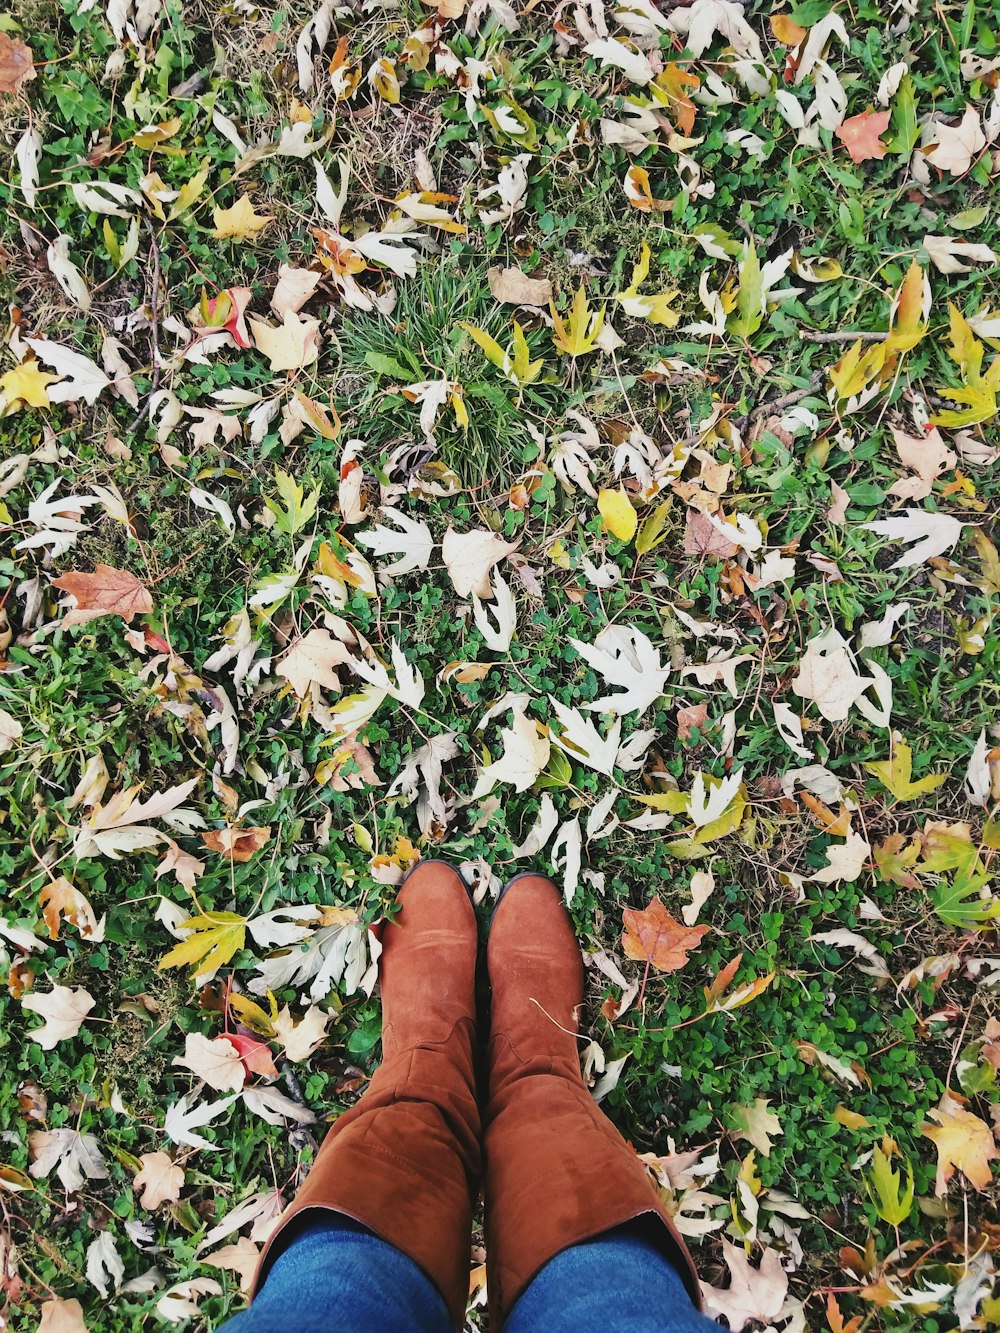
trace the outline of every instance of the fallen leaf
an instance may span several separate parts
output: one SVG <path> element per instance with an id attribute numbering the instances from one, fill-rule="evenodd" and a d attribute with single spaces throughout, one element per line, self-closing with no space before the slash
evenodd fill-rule
<path id="1" fill-rule="evenodd" d="M 66 1300 L 59 1298 L 43 1301 L 40 1308 L 41 1316 L 36 1333 L 88 1333 L 81 1304 L 77 1299 Z"/>
<path id="2" fill-rule="evenodd" d="M 20 39 L 11 38 L 6 31 L 0 31 L 0 94 L 17 94 L 25 83 L 35 78 L 35 73 L 31 49 Z"/>
<path id="3" fill-rule="evenodd" d="M 88 899 L 65 878 L 61 876 L 41 889 L 39 896 L 39 905 L 53 941 L 59 937 L 60 926 L 63 919 L 76 926 L 83 938 L 99 941 L 103 938 L 103 917 L 99 923 Z"/>
<path id="4" fill-rule="evenodd" d="M 187 1069 L 215 1091 L 240 1091 L 245 1082 L 245 1069 L 239 1053 L 233 1044 L 224 1036 L 209 1038 L 203 1034 L 191 1032 L 186 1035 L 184 1055 L 173 1057 L 172 1067 Z"/>
<path id="5" fill-rule="evenodd" d="M 311 1005 L 299 1021 L 295 1019 L 286 1004 L 273 1022 L 275 1036 L 283 1044 L 285 1056 L 293 1063 L 304 1061 L 324 1042 L 330 1018 L 329 1014 L 316 1005 Z"/>
<path id="6" fill-rule="evenodd" d="M 261 1248 L 247 1237 L 240 1237 L 238 1241 L 224 1246 L 200 1257 L 200 1262 L 205 1265 L 235 1272 L 238 1276 L 241 1290 L 248 1292 L 259 1261 Z"/>
<path id="7" fill-rule="evenodd" d="M 306 698 L 313 685 L 328 688 L 340 694 L 342 687 L 335 668 L 350 665 L 352 658 L 345 644 L 325 629 L 312 629 L 295 643 L 275 667 L 276 674 L 285 678 L 299 698 Z"/>
<path id="8" fill-rule="evenodd" d="M 828 844 L 824 850 L 827 858 L 827 864 L 808 877 L 812 881 L 827 883 L 842 881 L 852 882 L 856 880 L 872 856 L 872 851 L 868 842 L 859 834 L 849 833 L 844 842 Z"/>
<path id="9" fill-rule="evenodd" d="M 947 236 L 927 234 L 922 241 L 930 260 L 941 273 L 950 274 L 969 272 L 973 263 L 996 264 L 999 256 L 987 245 Z"/>
<path id="10" fill-rule="evenodd" d="M 491 595 L 490 572 L 497 563 L 517 549 L 517 543 L 508 543 L 489 529 L 477 529 L 464 533 L 458 533 L 450 525 L 442 541 L 442 557 L 456 591 L 460 597 L 467 598 L 474 594 L 487 600 Z"/>
<path id="11" fill-rule="evenodd" d="M 144 1209 L 153 1210 L 164 1202 L 175 1202 L 179 1200 L 185 1176 L 184 1170 L 164 1151 L 142 1153 L 139 1159 L 143 1166 L 133 1179 L 133 1188 L 141 1193 L 140 1203 Z"/>
<path id="12" fill-rule="evenodd" d="M 95 1136 L 66 1127 L 53 1130 L 35 1130 L 29 1136 L 30 1153 L 33 1159 L 28 1172 L 34 1179 L 45 1178 L 55 1169 L 58 1178 L 68 1192 L 74 1193 L 80 1190 L 85 1180 L 108 1179 L 108 1168 L 101 1155 L 99 1142 Z"/>
<path id="13" fill-rule="evenodd" d="M 749 1107 L 733 1107 L 730 1113 L 735 1123 L 733 1137 L 749 1141 L 764 1158 L 769 1157 L 773 1138 L 784 1134 L 778 1115 L 769 1109 L 770 1104 L 769 1099 L 757 1097 Z"/>
<path id="14" fill-rule="evenodd" d="M 45 1021 L 43 1027 L 31 1030 L 28 1034 L 29 1040 L 34 1041 L 45 1050 L 52 1050 L 57 1043 L 76 1035 L 87 1016 L 97 1003 L 94 997 L 83 987 L 69 987 L 54 985 L 51 991 L 43 993 L 33 992 L 22 999 L 22 1007 L 43 1017 Z"/>
<path id="15" fill-rule="evenodd" d="M 893 540 L 911 542 L 913 546 L 888 567 L 893 570 L 913 567 L 948 551 L 957 543 L 966 524 L 950 515 L 913 508 L 908 508 L 905 515 L 863 524 L 862 528 Z"/>
<path id="16" fill-rule="evenodd" d="M 957 455 L 946 445 L 937 428 L 930 429 L 924 436 L 912 436 L 894 426 L 892 432 L 894 443 L 901 462 L 917 476 L 900 478 L 888 488 L 888 493 L 904 499 L 916 500 L 925 498 L 932 493 L 934 481 L 944 472 L 952 470 L 957 464 Z"/>
<path id="17" fill-rule="evenodd" d="M 864 767 L 877 778 L 898 801 L 905 802 L 933 791 L 947 779 L 947 773 L 930 774 L 918 780 L 912 780 L 912 752 L 908 743 L 898 733 L 894 733 L 892 750 L 888 760 L 864 763 Z"/>
<path id="18" fill-rule="evenodd" d="M 502 730 L 501 735 L 505 750 L 499 759 L 482 767 L 472 798 L 476 800 L 489 793 L 498 782 L 510 783 L 519 792 L 528 790 L 549 762 L 550 742 L 541 726 L 522 712 L 515 710 L 511 726 Z"/>
<path id="19" fill-rule="evenodd" d="M 808 640 L 806 652 L 800 660 L 798 672 L 792 682 L 792 689 L 797 696 L 815 703 L 822 716 L 829 721 L 842 721 L 846 719 L 851 708 L 872 684 L 873 678 L 859 675 L 847 642 L 833 627 Z"/>
<path id="20" fill-rule="evenodd" d="M 750 1321 L 769 1323 L 778 1315 L 784 1304 L 788 1289 L 788 1279 L 781 1265 L 779 1253 L 776 1249 L 765 1248 L 758 1269 L 753 1268 L 743 1247 L 731 1244 L 725 1237 L 720 1237 L 724 1260 L 732 1275 L 729 1289 L 716 1288 L 702 1281 L 702 1293 L 709 1312 L 726 1318 L 732 1333 L 741 1333 Z"/>
<path id="21" fill-rule="evenodd" d="M 181 923 L 190 933 L 159 962 L 159 969 L 189 965 L 193 966 L 192 975 L 196 980 L 224 966 L 245 945 L 247 919 L 232 912 L 218 911 L 190 918 Z"/>
<path id="22" fill-rule="evenodd" d="M 625 542 L 630 542 L 634 536 L 638 525 L 638 516 L 627 495 L 623 489 L 602 489 L 598 495 L 598 508 L 607 529 L 618 539 Z"/>
<path id="23" fill-rule="evenodd" d="M 879 137 L 888 130 L 891 114 L 889 110 L 876 112 L 869 109 L 864 112 L 843 121 L 834 131 L 837 138 L 845 145 L 853 162 L 860 163 L 868 160 L 885 158 L 889 150 Z"/>
<path id="24" fill-rule="evenodd" d="M 37 408 L 47 408 L 51 406 L 46 386 L 58 382 L 58 377 L 42 371 L 38 360 L 33 358 L 22 363 L 0 376 L 0 391 L 9 406 L 18 403 Z"/>
<path id="25" fill-rule="evenodd" d="M 240 240 L 256 237 L 266 226 L 274 220 L 271 216 L 257 215 L 248 195 L 244 193 L 229 209 L 216 208 L 212 211 L 215 227 L 213 234 L 216 238 L 234 238 Z"/>
<path id="26" fill-rule="evenodd" d="M 228 827 L 201 833 L 203 844 L 210 850 L 215 851 L 238 863 L 248 862 L 270 840 L 271 826 L 226 826 Z"/>
<path id="27" fill-rule="evenodd" d="M 235 1094 L 212 1102 L 198 1102 L 194 1093 L 189 1093 L 166 1109 L 163 1131 L 173 1142 L 194 1148 L 217 1151 L 222 1145 L 213 1143 L 195 1132 L 195 1129 L 209 1124 L 225 1111 L 237 1099 Z"/>
<path id="28" fill-rule="evenodd" d="M 707 514 L 698 509 L 688 508 L 687 512 L 683 547 L 685 554 L 701 556 L 713 555 L 728 558 L 737 554 L 739 547 L 726 536 Z"/>
<path id="29" fill-rule="evenodd" d="M 933 1108 L 927 1113 L 938 1125 L 922 1127 L 921 1133 L 933 1141 L 938 1153 L 938 1166 L 934 1191 L 938 1197 L 946 1194 L 949 1181 L 958 1169 L 975 1190 L 984 1190 L 991 1184 L 992 1176 L 990 1162 L 1000 1157 L 991 1129 L 987 1123 L 948 1098 L 954 1109 Z"/>
<path id="30" fill-rule="evenodd" d="M 488 281 L 491 293 L 498 302 L 543 307 L 549 304 L 553 299 L 553 291 L 551 281 L 547 279 L 530 277 L 515 267 L 500 268 L 494 266 L 488 270 Z"/>
<path id="31" fill-rule="evenodd" d="M 124 1277 L 124 1264 L 118 1252 L 112 1233 L 108 1230 L 103 1230 L 87 1248 L 86 1257 L 86 1277 L 103 1299 L 107 1300 L 112 1289 L 117 1291 Z"/>
<path id="32" fill-rule="evenodd" d="M 956 127 L 940 121 L 930 127 L 936 140 L 931 148 L 926 150 L 926 158 L 937 167 L 958 176 L 964 175 L 970 168 L 974 160 L 985 147 L 987 141 L 981 125 L 979 112 L 973 105 L 967 105 L 961 120 Z"/>
<path id="33" fill-rule="evenodd" d="M 137 616 L 150 613 L 153 608 L 153 600 L 147 588 L 132 573 L 99 563 L 94 573 L 70 572 L 52 581 L 54 586 L 71 595 L 77 604 L 65 616 L 64 625 L 82 624 L 105 614 L 119 615 L 128 624 Z"/>
<path id="34" fill-rule="evenodd" d="M 592 646 L 570 636 L 569 642 L 581 658 L 610 685 L 619 686 L 625 692 L 608 694 L 581 706 L 588 711 L 605 712 L 612 710 L 619 715 L 645 711 L 663 695 L 666 681 L 672 670 L 670 663 L 662 664 L 659 651 L 645 634 L 633 627 L 609 624 L 600 632 Z"/>
<path id="35" fill-rule="evenodd" d="M 671 917 L 658 897 L 654 897 L 646 909 L 623 909 L 623 924 L 622 945 L 627 958 L 645 962 L 660 971 L 675 971 L 686 965 L 689 951 L 697 946 L 710 928 L 706 926 L 686 927 Z"/>
<path id="36" fill-rule="evenodd" d="M 269 358 L 269 368 L 273 371 L 292 371 L 301 369 L 317 360 L 320 346 L 320 321 L 316 319 L 302 319 L 293 310 L 285 310 L 282 325 L 276 327 L 251 317 L 248 322 L 252 331 L 256 348 Z"/>
<path id="37" fill-rule="evenodd" d="M 169 1323 L 177 1324 L 196 1317 L 200 1314 L 198 1299 L 205 1296 L 221 1294 L 222 1288 L 218 1282 L 213 1279 L 203 1278 L 194 1278 L 172 1285 L 158 1300 L 154 1308 L 159 1317 Z"/>

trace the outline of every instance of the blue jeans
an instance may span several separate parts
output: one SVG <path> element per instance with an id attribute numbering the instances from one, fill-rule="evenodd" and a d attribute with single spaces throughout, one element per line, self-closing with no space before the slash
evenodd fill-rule
<path id="1" fill-rule="evenodd" d="M 277 1258 L 251 1308 L 225 1323 L 219 1333 L 365 1333 L 455 1333 L 445 1302 L 429 1279 L 405 1254 L 350 1220 L 332 1213 L 307 1223 Z M 676 1269 L 636 1226 L 625 1226 L 559 1253 L 540 1270 L 514 1305 L 504 1324 L 504 1333 L 707 1333 L 720 1327 L 696 1311 Z"/>

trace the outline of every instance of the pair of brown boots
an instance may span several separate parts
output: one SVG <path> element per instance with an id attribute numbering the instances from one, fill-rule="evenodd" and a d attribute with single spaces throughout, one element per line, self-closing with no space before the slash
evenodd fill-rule
<path id="1" fill-rule="evenodd" d="M 336 1211 L 357 1221 L 412 1258 L 439 1289 L 458 1327 L 463 1325 L 469 1290 L 470 1241 L 473 1206 L 482 1181 L 485 1194 L 489 1304 L 494 1318 L 500 1322 L 541 1267 L 562 1250 L 636 1218 L 647 1218 L 667 1257 L 678 1265 L 694 1301 L 699 1304 L 698 1280 L 686 1248 L 677 1236 L 642 1163 L 595 1104 L 581 1075 L 577 1042 L 577 1010 L 583 999 L 582 955 L 557 887 L 543 875 L 518 875 L 502 893 L 491 923 L 487 960 L 492 996 L 485 1112 L 480 1112 L 476 1082 L 477 1026 L 475 993 L 478 933 L 474 910 L 461 876 L 443 860 L 420 862 L 399 891 L 399 915 L 384 931 L 381 973 L 383 1062 L 359 1102 L 335 1122 L 305 1183 L 263 1253 L 254 1286 L 255 1292 L 282 1245 L 280 1238 L 292 1219 L 310 1208 Z"/>

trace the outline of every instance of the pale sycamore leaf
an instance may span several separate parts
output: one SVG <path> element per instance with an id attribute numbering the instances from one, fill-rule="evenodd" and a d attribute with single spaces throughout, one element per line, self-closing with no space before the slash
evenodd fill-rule
<path id="1" fill-rule="evenodd" d="M 602 737 L 593 721 L 582 716 L 579 711 L 561 703 L 550 695 L 549 700 L 561 726 L 560 735 L 552 735 L 552 741 L 570 757 L 607 776 L 612 776 L 619 750 L 622 725 L 621 718 L 615 719 L 606 736 Z"/>
<path id="2" fill-rule="evenodd" d="M 29 1136 L 30 1150 L 33 1160 L 28 1173 L 35 1179 L 45 1178 L 55 1169 L 57 1177 L 68 1192 L 73 1193 L 81 1189 L 85 1180 L 108 1179 L 109 1172 L 100 1150 L 99 1142 L 94 1135 L 79 1132 L 73 1128 L 63 1127 L 57 1129 L 33 1131 Z"/>
<path id="3" fill-rule="evenodd" d="M 469 598 L 472 592 L 482 598 L 490 598 L 490 573 L 498 562 L 517 549 L 517 543 L 508 543 L 489 529 L 476 529 L 460 535 L 450 525 L 442 542 L 442 556 L 456 591 L 461 598 Z"/>
<path id="4" fill-rule="evenodd" d="M 110 1231 L 104 1230 L 88 1247 L 86 1253 L 86 1276 L 91 1285 L 98 1291 L 102 1298 L 107 1299 L 111 1291 L 119 1288 L 124 1277 L 124 1264 L 118 1252 L 114 1239 Z"/>
<path id="5" fill-rule="evenodd" d="M 237 1098 L 235 1094 L 210 1102 L 198 1102 L 197 1091 L 192 1091 L 168 1107 L 165 1115 L 163 1131 L 173 1142 L 193 1148 L 217 1151 L 223 1146 L 212 1142 L 194 1131 L 211 1123 L 227 1110 Z"/>
<path id="6" fill-rule="evenodd" d="M 173 1057 L 172 1067 L 187 1069 L 215 1091 L 239 1091 L 243 1087 L 246 1077 L 246 1071 L 237 1049 L 225 1036 L 210 1038 L 196 1032 L 186 1033 L 184 1056 Z"/>
<path id="7" fill-rule="evenodd" d="M 426 569 L 434 546 L 433 538 L 426 524 L 411 518 L 400 510 L 387 507 L 382 510 L 383 517 L 392 521 L 400 531 L 381 525 L 368 531 L 355 533 L 355 540 L 378 557 L 396 553 L 400 558 L 380 568 L 382 574 L 395 576 Z"/>
<path id="8" fill-rule="evenodd" d="M 494 605 L 489 606 L 473 591 L 473 613 L 475 622 L 486 644 L 491 650 L 503 653 L 509 651 L 517 626 L 516 600 L 513 593 L 499 571 L 495 571 L 491 591 Z"/>
<path id="9" fill-rule="evenodd" d="M 473 792 L 473 799 L 477 800 L 489 793 L 498 782 L 508 783 L 521 793 L 531 786 L 548 763 L 550 754 L 550 741 L 543 728 L 522 711 L 515 709 L 511 726 L 500 731 L 504 748 L 502 757 L 483 767 Z"/>
<path id="10" fill-rule="evenodd" d="M 863 524 L 864 529 L 893 540 L 915 543 L 890 566 L 890 570 L 909 568 L 947 552 L 958 542 L 965 524 L 960 520 L 944 513 L 933 513 L 915 508 L 907 508 L 905 517 L 899 516 Z"/>
<path id="11" fill-rule="evenodd" d="M 275 1035 L 284 1047 L 284 1054 L 293 1063 L 299 1063 L 307 1059 L 324 1041 L 331 1015 L 316 1005 L 310 1005 L 299 1020 L 295 1019 L 288 1005 L 284 1005 L 273 1023 Z"/>
<path id="12" fill-rule="evenodd" d="M 46 1050 L 51 1050 L 61 1041 L 75 1036 L 90 1012 L 95 1007 L 96 1001 L 86 988 L 55 985 L 51 991 L 43 993 L 31 992 L 22 998 L 22 1008 L 38 1014 L 46 1020 L 43 1026 L 29 1031 L 28 1038 Z"/>
<path id="13" fill-rule="evenodd" d="M 572 637 L 568 640 L 577 652 L 609 685 L 619 687 L 624 693 L 607 694 L 592 702 L 583 704 L 582 709 L 604 713 L 611 711 L 622 714 L 645 711 L 663 695 L 666 680 L 671 673 L 671 666 L 662 664 L 659 651 L 644 633 L 632 626 L 610 625 L 601 631 L 592 646 Z"/>

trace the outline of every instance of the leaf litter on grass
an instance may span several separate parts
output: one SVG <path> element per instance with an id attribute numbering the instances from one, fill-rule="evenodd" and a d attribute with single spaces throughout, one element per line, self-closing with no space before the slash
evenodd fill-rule
<path id="1" fill-rule="evenodd" d="M 1000 1030 L 989 1012 L 1000 980 L 991 867 L 1000 839 L 996 530 L 1000 324 L 989 279 L 1000 245 L 994 187 L 1000 164 L 1000 88 L 994 35 L 976 7 L 740 4 L 525 6 L 475 0 L 375 12 L 325 6 L 277 25 L 272 14 L 39 1 L 0 24 L 0 136 L 11 150 L 0 227 L 8 317 L 0 358 L 0 760 L 5 832 L 0 954 L 7 1060 L 0 1078 L 1 1188 L 18 1198 L 0 1226 L 0 1319 L 78 1329 L 226 1317 L 315 1148 L 312 1125 L 348 1105 L 376 1059 L 378 923 L 407 869 L 427 853 L 462 862 L 481 902 L 529 860 L 557 874 L 591 966 L 587 1079 L 632 1142 L 697 1255 L 709 1309 L 735 1328 L 984 1328 L 997 1321 L 995 1180 Z"/>

